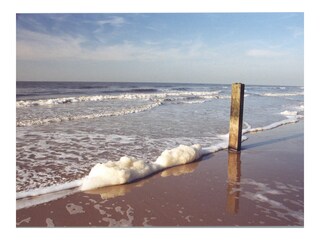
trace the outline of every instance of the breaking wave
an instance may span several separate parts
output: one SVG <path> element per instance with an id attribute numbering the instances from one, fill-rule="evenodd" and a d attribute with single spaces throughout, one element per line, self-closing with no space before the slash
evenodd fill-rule
<path id="1" fill-rule="evenodd" d="M 293 93 L 265 93 L 261 94 L 262 96 L 275 97 L 280 97 L 295 96 L 303 96 L 304 94 L 304 92 L 297 92 Z"/>
<path id="2" fill-rule="evenodd" d="M 163 103 L 161 102 L 157 102 L 155 103 L 149 104 L 138 107 L 125 109 L 116 111 L 100 113 L 96 113 L 81 115 L 68 116 L 64 116 L 48 118 L 40 118 L 36 119 L 26 120 L 17 121 L 16 126 L 19 127 L 38 125 L 48 124 L 52 123 L 56 123 L 66 121 L 78 120 L 87 119 L 91 119 L 103 117 L 121 116 L 129 114 L 142 112 L 153 109 L 154 108 L 159 106 Z"/>
<path id="3" fill-rule="evenodd" d="M 210 99 L 219 98 L 219 91 L 209 91 L 205 92 L 193 91 L 173 92 L 155 93 L 142 93 L 147 91 L 143 89 L 137 89 L 132 91 L 136 93 L 131 93 L 116 95 L 107 95 L 85 96 L 68 97 L 58 98 L 45 99 L 33 100 L 21 100 L 16 102 L 16 108 L 26 107 L 41 106 L 46 106 L 62 104 L 68 104 L 84 102 L 106 101 L 109 100 L 149 100 L 153 101 L 155 100 L 178 99 L 182 99 L 190 97 L 202 99 Z"/>

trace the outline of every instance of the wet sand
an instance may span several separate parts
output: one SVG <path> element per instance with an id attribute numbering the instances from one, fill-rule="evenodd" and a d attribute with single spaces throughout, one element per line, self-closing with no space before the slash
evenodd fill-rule
<path id="1" fill-rule="evenodd" d="M 226 150 L 205 156 L 199 161 L 186 165 L 174 167 L 142 180 L 129 184 L 104 188 L 86 192 L 78 192 L 53 201 L 22 209 L 16 211 L 16 227 L 23 227 L 31 226 L 40 227 L 84 227 L 97 226 L 108 227 L 153 226 L 274 226 L 304 226 L 304 124 L 301 120 L 299 123 L 287 125 L 272 130 L 246 135 L 250 138 L 242 144 L 242 150 L 240 154 L 230 153 Z"/>

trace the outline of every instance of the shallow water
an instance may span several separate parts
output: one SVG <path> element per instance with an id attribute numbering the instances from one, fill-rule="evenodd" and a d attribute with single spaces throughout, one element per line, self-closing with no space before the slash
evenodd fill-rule
<path id="1" fill-rule="evenodd" d="M 130 156 L 147 161 L 155 161 L 160 154 L 166 149 L 172 149 L 182 144 L 186 145 L 199 144 L 204 148 L 221 144 L 224 140 L 221 135 L 228 133 L 228 126 L 230 102 L 230 85 L 224 85 L 129 83 L 30 83 L 18 82 L 17 87 L 16 174 L 16 192 L 29 191 L 58 184 L 68 183 L 85 177 L 95 164 L 118 160 L 124 156 Z M 303 88 L 299 87 L 246 86 L 244 114 L 244 120 L 253 128 L 262 127 L 291 118 L 303 116 L 304 104 Z"/>

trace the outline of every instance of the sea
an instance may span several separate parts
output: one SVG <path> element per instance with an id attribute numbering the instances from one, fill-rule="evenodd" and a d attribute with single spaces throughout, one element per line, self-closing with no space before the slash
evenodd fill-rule
<path id="1" fill-rule="evenodd" d="M 182 151 L 188 147 L 197 146 L 192 148 L 198 158 L 204 153 L 214 152 L 226 148 L 229 128 L 231 84 L 144 83 L 123 82 L 16 82 L 16 187 L 17 199 L 79 187 L 96 164 L 116 163 L 128 161 L 119 169 L 127 174 L 132 170 L 129 165 L 137 161 L 145 163 L 144 168 L 148 168 L 147 172 L 124 181 L 136 180 L 162 168 L 149 167 L 158 161 L 159 156 L 171 154 L 170 149 Z M 287 124 L 292 124 L 304 118 L 304 86 L 268 86 L 246 85 L 244 101 L 244 138 L 249 137 L 251 132 L 264 131 Z"/>

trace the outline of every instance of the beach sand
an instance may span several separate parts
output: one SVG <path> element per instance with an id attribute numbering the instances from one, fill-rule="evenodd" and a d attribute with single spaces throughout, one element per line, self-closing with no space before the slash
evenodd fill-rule
<path id="1" fill-rule="evenodd" d="M 304 226 L 304 124 L 302 120 L 295 124 L 291 124 L 267 131 L 248 134 L 249 139 L 242 143 L 242 150 L 240 154 L 230 153 L 226 150 L 205 156 L 199 161 L 186 165 L 174 167 L 133 183 L 124 185 L 108 187 L 86 192 L 78 192 L 62 198 L 35 206 L 22 209 L 16 211 L 16 227 L 34 226 L 41 227 L 82 227 L 99 226 L 108 227 L 153 226 L 274 226 Z"/>

